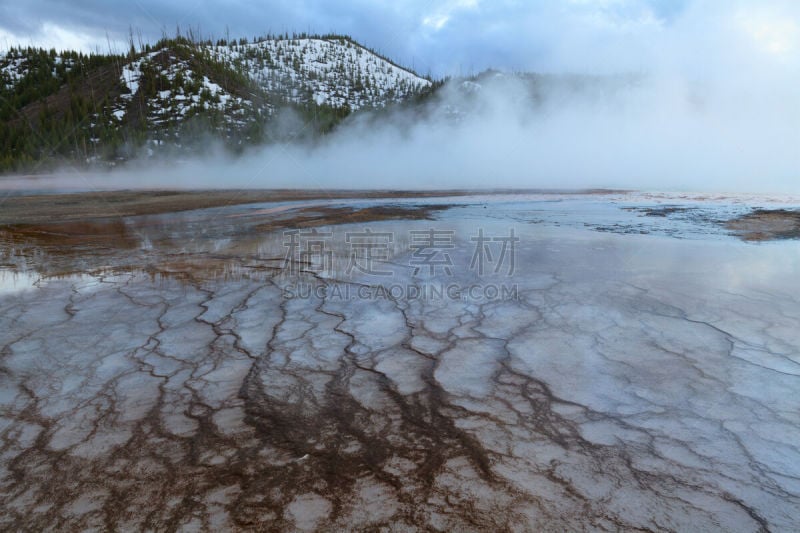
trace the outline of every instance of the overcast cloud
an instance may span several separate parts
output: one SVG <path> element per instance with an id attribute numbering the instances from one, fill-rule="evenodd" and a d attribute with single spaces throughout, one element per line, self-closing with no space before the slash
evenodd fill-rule
<path id="1" fill-rule="evenodd" d="M 1 0 L 0 5 L 0 47 L 16 43 L 107 50 L 107 36 L 122 49 L 130 27 L 152 42 L 164 32 L 174 33 L 176 26 L 199 28 L 204 35 L 222 37 L 228 28 L 231 36 L 253 36 L 270 32 L 299 31 L 346 33 L 423 73 L 439 76 L 473 72 L 492 67 L 515 70 L 602 72 L 648 68 L 661 53 L 696 60 L 719 54 L 718 47 L 770 47 L 775 54 L 796 55 L 800 25 L 798 2 L 791 0 L 548 0 L 527 1 L 507 0 L 343 0 L 181 0 L 170 2 L 155 0 L 112 1 L 94 0 Z"/>

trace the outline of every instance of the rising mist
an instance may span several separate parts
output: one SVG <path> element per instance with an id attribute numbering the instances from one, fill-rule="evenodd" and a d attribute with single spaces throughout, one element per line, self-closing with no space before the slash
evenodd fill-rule
<path id="1" fill-rule="evenodd" d="M 492 71 L 474 79 L 453 78 L 426 104 L 383 111 L 357 113 L 328 136 L 309 142 L 281 142 L 232 158 L 212 145 L 205 152 L 211 155 L 192 161 L 138 161 L 108 175 L 65 178 L 61 185 L 94 188 L 116 187 L 357 188 L 447 189 L 468 188 L 618 188 L 703 191 L 800 192 L 800 61 L 798 57 L 800 9 L 794 3 L 770 2 L 694 3 L 667 25 L 653 26 L 648 33 L 618 32 L 610 40 L 598 29 L 591 33 L 569 32 L 552 39 L 559 44 L 541 63 L 544 75 L 534 77 Z M 300 134 L 304 125 L 289 121 Z"/>

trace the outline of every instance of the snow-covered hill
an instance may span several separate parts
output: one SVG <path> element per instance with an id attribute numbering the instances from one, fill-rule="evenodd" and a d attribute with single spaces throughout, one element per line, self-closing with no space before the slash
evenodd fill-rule
<path id="1" fill-rule="evenodd" d="M 279 94 L 287 100 L 297 103 L 313 102 L 337 107 L 348 106 L 354 110 L 367 106 L 380 107 L 390 102 L 400 101 L 420 90 L 430 86 L 430 81 L 381 57 L 348 38 L 267 39 L 254 43 L 225 45 L 208 47 L 216 60 L 227 63 L 244 72 L 254 81 L 269 92 Z"/>
<path id="2" fill-rule="evenodd" d="M 214 76 L 202 61 L 184 50 L 182 54 L 168 47 L 147 54 L 123 66 L 121 70 L 120 81 L 125 88 L 114 104 L 113 115 L 121 120 L 136 107 L 137 96 L 143 103 L 139 107 L 149 125 L 155 127 L 172 123 L 206 112 L 215 112 L 229 125 L 242 127 L 246 123 L 243 117 L 256 117 L 268 115 L 271 109 L 266 103 L 260 106 L 255 103 L 258 99 L 239 96 L 233 92 L 245 92 L 234 83 L 227 83 L 228 91 L 209 77 Z M 153 86 L 147 87 L 141 85 L 149 82 Z"/>
<path id="3" fill-rule="evenodd" d="M 268 115 L 283 101 L 301 105 L 312 103 L 353 110 L 369 107 L 382 107 L 390 103 L 401 101 L 431 85 L 430 81 L 381 57 L 347 38 L 271 38 L 252 43 L 239 43 L 197 46 L 194 59 L 169 48 L 157 49 L 122 66 L 120 79 L 125 88 L 113 107 L 113 115 L 121 120 L 136 95 L 146 97 L 147 121 L 153 125 L 174 122 L 209 110 L 221 112 L 230 125 L 244 125 L 242 116 Z M 221 86 L 221 81 L 197 72 L 193 65 L 206 53 L 214 61 L 244 76 L 271 98 L 270 104 L 246 91 L 239 90 L 240 96 Z M 139 91 L 144 69 L 153 69 L 161 82 L 156 91 Z"/>
<path id="4" fill-rule="evenodd" d="M 215 137 L 231 148 L 329 132 L 353 110 L 377 108 L 404 101 L 433 87 L 432 82 L 343 36 L 328 36 L 293 38 L 287 36 L 248 41 L 194 42 L 182 37 L 164 39 L 153 46 L 123 54 L 96 54 L 15 47 L 0 55 L 0 171 L 33 161 L 58 158 L 89 163 L 124 160 L 145 153 L 177 154 L 190 145 L 203 146 L 198 140 Z M 284 114 L 275 112 L 290 106 L 294 113 Z"/>
<path id="5" fill-rule="evenodd" d="M 302 104 L 313 103 L 355 110 L 366 107 L 382 107 L 390 103 L 401 101 L 431 85 L 431 81 L 396 64 L 346 37 L 266 38 L 257 42 L 238 41 L 227 44 L 196 44 L 190 46 L 190 58 L 185 49 L 176 54 L 175 45 L 158 47 L 132 60 L 122 60 L 118 66 L 123 90 L 127 97 L 115 104 L 115 115 L 124 115 L 123 104 L 137 94 L 143 67 L 154 66 L 169 80 L 187 81 L 189 88 L 208 89 L 214 97 L 213 107 L 226 111 L 229 97 L 217 81 L 201 76 L 197 79 L 191 65 L 207 57 L 243 75 L 268 94 L 275 96 L 272 100 Z M 0 54 L 0 86 L 10 91 L 31 72 L 32 64 L 42 62 L 32 58 L 30 49 L 13 49 Z M 172 93 L 162 87 L 158 93 L 163 105 L 168 99 L 181 114 L 186 114 L 198 100 L 198 94 Z M 67 72 L 75 60 L 73 51 L 66 56 L 50 51 L 50 60 L 56 65 L 64 65 Z M 247 98 L 232 98 L 237 103 L 245 106 Z M 54 67 L 51 74 L 56 78 L 60 75 Z M 210 103 L 206 100 L 201 107 L 209 108 Z M 164 120 L 154 116 L 153 120 Z"/>

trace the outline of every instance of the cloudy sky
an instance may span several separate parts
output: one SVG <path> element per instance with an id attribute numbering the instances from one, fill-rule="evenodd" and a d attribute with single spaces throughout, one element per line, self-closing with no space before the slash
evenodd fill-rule
<path id="1" fill-rule="evenodd" d="M 704 68 L 699 58 L 718 57 L 732 61 L 741 56 L 788 62 L 796 61 L 800 47 L 800 2 L 793 0 L 329 0 L 129 0 L 0 0 L 0 48 L 15 44 L 35 44 L 59 48 L 108 49 L 108 39 L 124 49 L 129 28 L 154 41 L 164 32 L 172 34 L 177 26 L 199 28 L 203 35 L 217 37 L 225 35 L 250 37 L 268 32 L 300 31 L 346 33 L 421 72 L 437 76 L 475 72 L 490 67 L 512 70 L 604 72 L 646 69 L 651 63 L 680 63 L 681 68 Z"/>

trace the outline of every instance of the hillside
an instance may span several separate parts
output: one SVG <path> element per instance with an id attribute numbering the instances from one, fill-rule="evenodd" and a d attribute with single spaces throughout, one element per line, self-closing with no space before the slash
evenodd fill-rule
<path id="1" fill-rule="evenodd" d="M 314 103 L 336 107 L 346 107 L 355 110 L 365 107 L 380 107 L 392 102 L 398 102 L 431 85 L 430 81 L 363 47 L 347 37 L 333 36 L 325 38 L 267 39 L 253 43 L 237 43 L 208 47 L 214 59 L 248 75 L 251 80 L 271 94 L 278 94 L 285 100 L 300 104 Z"/>
<path id="2" fill-rule="evenodd" d="M 364 108 L 378 108 L 401 102 L 432 88 L 432 82 L 343 36 L 266 37 L 253 42 L 239 41 L 194 42 L 184 38 L 168 39 L 127 54 L 90 55 L 14 47 L 0 56 L 0 171 L 43 170 L 59 164 L 88 165 L 113 165 L 130 158 L 163 155 L 181 156 L 203 148 L 211 138 L 236 151 L 253 144 L 325 133 L 352 112 Z"/>

